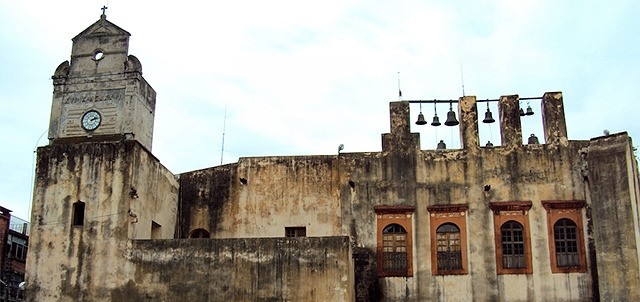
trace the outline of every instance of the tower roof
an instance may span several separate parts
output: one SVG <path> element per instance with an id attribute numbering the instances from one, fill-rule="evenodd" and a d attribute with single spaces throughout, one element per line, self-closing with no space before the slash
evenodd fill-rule
<path id="1" fill-rule="evenodd" d="M 100 17 L 100 19 L 81 32 L 72 39 L 73 42 L 75 42 L 79 39 L 86 37 L 92 38 L 96 36 L 114 36 L 123 35 L 129 37 L 130 33 L 111 22 L 107 20 L 106 15 L 103 13 Z"/>

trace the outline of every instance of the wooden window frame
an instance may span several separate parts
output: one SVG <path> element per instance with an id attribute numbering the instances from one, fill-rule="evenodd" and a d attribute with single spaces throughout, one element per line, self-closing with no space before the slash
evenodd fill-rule
<path id="1" fill-rule="evenodd" d="M 412 236 L 412 220 L 415 207 L 411 206 L 375 206 L 374 208 L 377 220 L 377 269 L 378 277 L 413 277 L 413 255 L 412 251 L 413 247 Z M 407 272 L 385 271 L 383 267 L 383 238 L 382 233 L 385 227 L 392 224 L 398 224 L 404 228 L 406 232 L 407 268 Z"/>
<path id="2" fill-rule="evenodd" d="M 393 223 L 387 225 L 383 228 L 382 235 L 383 244 L 382 259 L 383 271 L 387 272 L 391 272 L 391 274 L 402 274 L 406 273 L 408 266 L 407 258 L 408 254 L 407 243 L 407 233 L 405 228 L 398 224 Z M 390 259 L 386 259 L 388 255 Z M 389 230 L 389 232 L 385 231 Z"/>
<path id="3" fill-rule="evenodd" d="M 461 275 L 468 274 L 468 260 L 466 216 L 467 216 L 468 204 L 459 204 L 457 205 L 436 205 L 428 206 L 427 209 L 429 213 L 430 219 L 431 256 L 431 267 L 432 275 Z M 460 231 L 460 242 L 462 269 L 444 270 L 440 270 L 438 267 L 437 250 L 437 229 L 441 226 L 448 223 L 456 225 Z"/>
<path id="4" fill-rule="evenodd" d="M 489 206 L 494 214 L 494 232 L 496 255 L 496 267 L 498 275 L 507 274 L 529 274 L 533 273 L 532 262 L 530 229 L 528 213 L 532 205 L 531 201 L 510 201 L 506 202 L 491 202 Z M 503 262 L 502 239 L 502 226 L 509 221 L 515 221 L 523 226 L 523 235 L 525 259 L 525 268 L 503 268 Z"/>
<path id="5" fill-rule="evenodd" d="M 548 239 L 549 244 L 550 264 L 552 273 L 572 273 L 576 272 L 580 273 L 587 272 L 586 256 L 586 252 L 584 240 L 584 232 L 582 216 L 582 210 L 585 206 L 586 202 L 582 200 L 543 200 L 542 204 L 547 213 Z M 579 265 L 570 267 L 560 267 L 557 265 L 554 228 L 555 224 L 562 219 L 568 219 L 574 222 L 576 226 L 577 243 L 579 259 Z"/>

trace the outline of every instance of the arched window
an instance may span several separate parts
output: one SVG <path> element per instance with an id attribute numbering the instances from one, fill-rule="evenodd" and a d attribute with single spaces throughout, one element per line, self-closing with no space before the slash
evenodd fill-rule
<path id="1" fill-rule="evenodd" d="M 501 226 L 502 259 L 503 268 L 507 269 L 512 268 L 526 268 L 524 228 L 521 224 L 512 220 L 505 223 Z"/>
<path id="2" fill-rule="evenodd" d="M 554 225 L 554 237 L 555 243 L 556 263 L 558 267 L 575 267 L 580 266 L 580 260 L 578 250 L 577 228 L 575 222 L 567 218 L 564 218 L 557 221 Z"/>
<path id="3" fill-rule="evenodd" d="M 439 226 L 436 231 L 437 249 L 437 265 L 438 272 L 462 269 L 462 258 L 460 236 L 460 230 L 454 223 L 446 223 Z"/>
<path id="4" fill-rule="evenodd" d="M 206 230 L 202 228 L 198 228 L 191 231 L 189 235 L 189 238 L 210 238 L 210 233 Z"/>
<path id="5" fill-rule="evenodd" d="M 408 267 L 407 263 L 407 232 L 400 224 L 390 224 L 385 227 L 382 232 L 383 250 L 383 270 L 386 272 L 406 272 Z"/>
<path id="6" fill-rule="evenodd" d="M 560 273 L 587 272 L 586 254 L 584 240 L 583 222 L 582 218 L 583 214 L 583 209 L 587 203 L 583 200 L 543 200 L 542 203 L 547 213 L 547 220 L 550 264 L 552 273 Z"/>

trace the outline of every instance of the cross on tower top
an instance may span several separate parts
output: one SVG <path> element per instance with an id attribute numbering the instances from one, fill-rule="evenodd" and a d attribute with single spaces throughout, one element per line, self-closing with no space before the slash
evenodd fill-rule
<path id="1" fill-rule="evenodd" d="M 104 6 L 100 9 L 102 10 L 102 15 L 107 15 L 105 13 L 108 8 L 109 7 Z"/>

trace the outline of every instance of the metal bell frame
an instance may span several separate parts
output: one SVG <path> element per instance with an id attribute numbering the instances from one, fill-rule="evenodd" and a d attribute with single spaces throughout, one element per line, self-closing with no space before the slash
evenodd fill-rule
<path id="1" fill-rule="evenodd" d="M 458 103 L 458 100 L 439 100 L 435 99 L 433 100 L 411 100 L 407 102 L 412 103 L 434 103 L 434 115 L 433 120 L 431 123 L 432 126 L 440 126 L 441 124 L 438 117 L 436 107 L 436 103 L 444 103 L 448 102 L 450 106 L 450 109 L 447 114 L 447 119 L 444 124 L 448 126 L 454 126 L 459 125 L 459 121 L 457 120 L 456 115 L 452 108 L 452 103 L 454 102 Z M 518 111 L 520 116 L 527 116 L 534 115 L 534 112 L 530 105 L 528 100 L 538 99 L 542 99 L 542 97 L 528 97 L 524 98 L 519 98 L 521 104 L 522 100 L 527 100 L 526 112 L 521 105 Z M 477 102 L 487 102 L 487 110 L 485 113 L 485 118 L 483 119 L 483 123 L 494 123 L 495 121 L 490 110 L 488 102 L 498 102 L 500 99 L 487 99 L 485 100 L 477 100 Z M 417 125 L 424 125 L 428 123 L 424 118 L 421 108 L 418 116 L 418 120 L 416 122 Z"/>

